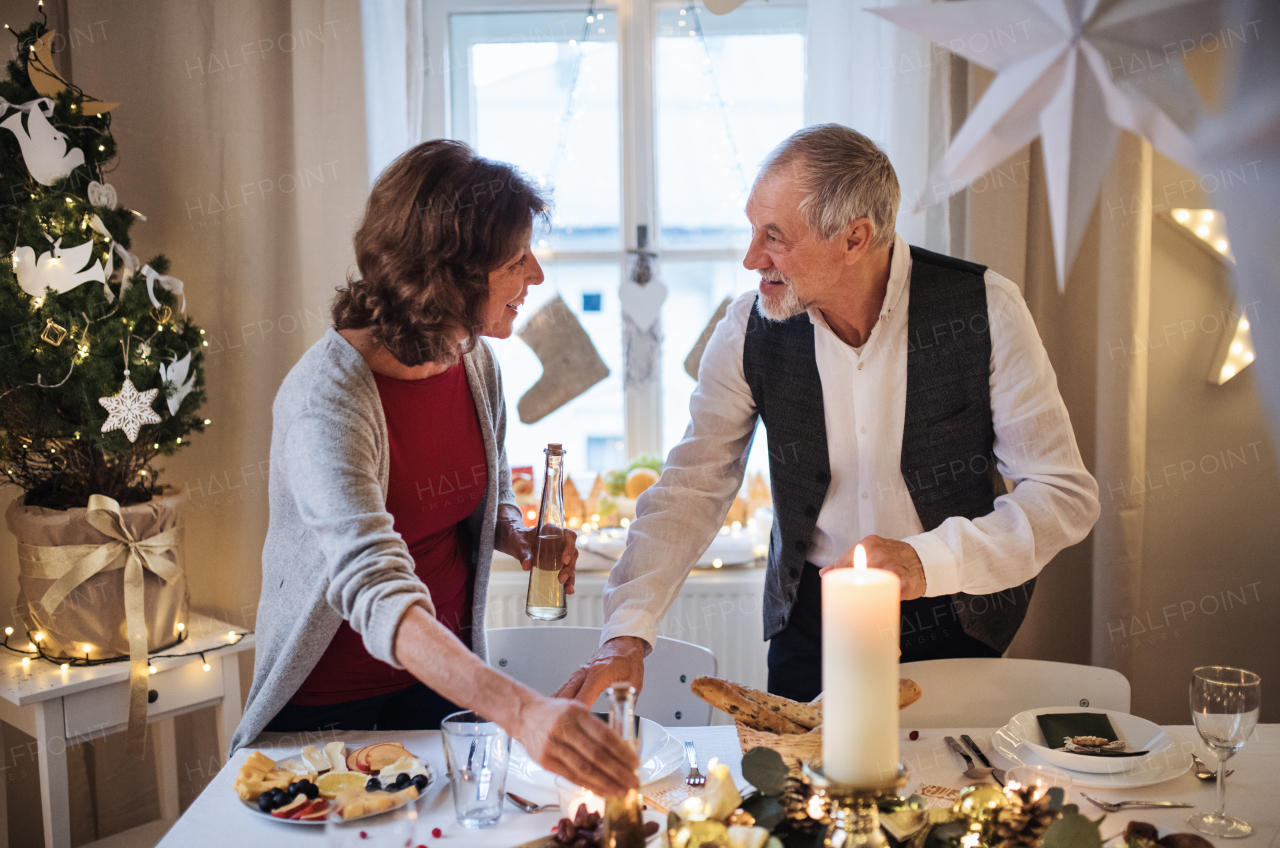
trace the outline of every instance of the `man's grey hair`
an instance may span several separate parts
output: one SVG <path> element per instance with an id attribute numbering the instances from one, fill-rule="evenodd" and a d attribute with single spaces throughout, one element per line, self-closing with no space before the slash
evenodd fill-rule
<path id="1" fill-rule="evenodd" d="M 765 158 L 756 181 L 779 175 L 785 168 L 804 194 L 798 209 L 811 231 L 828 241 L 845 231 L 854 219 L 869 218 L 873 229 L 872 246 L 889 247 L 894 241 L 896 213 L 900 202 L 900 189 L 894 170 L 886 154 L 865 135 L 839 124 L 829 123 L 801 129 L 782 142 Z"/>

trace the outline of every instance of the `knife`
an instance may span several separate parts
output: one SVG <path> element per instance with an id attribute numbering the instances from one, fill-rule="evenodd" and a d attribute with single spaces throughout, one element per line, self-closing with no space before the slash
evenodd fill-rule
<path id="1" fill-rule="evenodd" d="M 966 745 L 971 749 L 986 768 L 992 769 L 992 777 L 1003 787 L 1005 784 L 995 768 L 980 748 L 974 742 L 968 734 L 961 734 L 961 738 Z"/>

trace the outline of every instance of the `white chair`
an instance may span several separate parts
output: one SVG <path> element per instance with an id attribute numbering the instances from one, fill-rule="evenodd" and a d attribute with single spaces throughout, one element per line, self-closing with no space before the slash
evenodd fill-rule
<path id="1" fill-rule="evenodd" d="M 921 699 L 900 712 L 900 726 L 906 729 L 948 727 L 1001 727 L 1014 715 L 1022 711 L 1044 707 L 1075 706 L 1099 708 L 1128 713 L 1130 709 L 1130 684 L 1122 674 L 1111 669 L 1048 661 L 1001 658 L 959 658 L 906 663 L 900 666 L 900 676 L 913 680 L 921 686 Z"/>
<path id="2" fill-rule="evenodd" d="M 561 626 L 529 626 L 489 629 L 488 634 L 489 664 L 543 694 L 552 695 L 598 648 L 601 628 Z M 711 706 L 691 693 L 690 684 L 697 676 L 715 676 L 717 665 L 714 653 L 705 647 L 660 636 L 654 649 L 646 659 L 643 689 L 637 703 L 637 714 L 665 726 L 702 726 L 710 723 Z M 608 711 L 603 694 L 593 707 L 597 711 Z"/>

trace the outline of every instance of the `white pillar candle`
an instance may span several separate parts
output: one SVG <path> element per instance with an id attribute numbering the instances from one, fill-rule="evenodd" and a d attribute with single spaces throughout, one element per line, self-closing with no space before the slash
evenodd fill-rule
<path id="1" fill-rule="evenodd" d="M 867 788 L 883 785 L 895 778 L 898 761 L 898 669 L 900 614 L 900 580 L 890 571 L 867 568 L 865 550 L 860 545 L 855 549 L 854 568 L 830 569 L 822 578 L 823 648 L 823 770 L 832 781 Z"/>

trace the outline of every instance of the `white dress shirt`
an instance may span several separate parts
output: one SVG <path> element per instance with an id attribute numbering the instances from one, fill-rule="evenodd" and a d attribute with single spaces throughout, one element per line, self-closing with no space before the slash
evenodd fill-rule
<path id="1" fill-rule="evenodd" d="M 1083 464 L 1051 364 L 1016 285 L 990 270 L 984 275 L 991 337 L 990 386 L 997 468 L 1016 488 L 995 500 L 993 512 L 973 520 L 952 516 L 931 532 L 924 532 L 900 468 L 906 397 L 911 255 L 901 236 L 895 240 L 887 289 L 880 316 L 862 349 L 853 349 L 838 338 L 815 307 L 808 312 L 815 329 L 815 353 L 822 386 L 831 479 L 806 558 L 817 566 L 829 565 L 869 534 L 903 541 L 913 546 L 923 565 L 927 595 L 987 594 L 1017 586 L 1034 576 L 1057 552 L 1084 539 L 1099 515 L 1098 485 Z M 655 643 L 658 625 L 697 559 L 710 544 L 740 488 L 758 413 L 743 371 L 743 344 L 756 293 L 739 296 L 716 328 L 701 361 L 697 386 L 690 400 L 691 421 L 681 442 L 670 451 L 660 481 L 641 496 L 624 555 L 612 569 L 604 594 L 606 621 L 601 641 L 628 634 Z"/>

